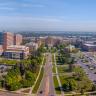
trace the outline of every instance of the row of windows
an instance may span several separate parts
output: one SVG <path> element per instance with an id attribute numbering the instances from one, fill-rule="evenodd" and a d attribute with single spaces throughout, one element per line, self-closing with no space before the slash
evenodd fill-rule
<path id="1" fill-rule="evenodd" d="M 23 59 L 24 58 L 24 54 L 22 53 L 16 53 L 8 52 L 4 52 L 4 57 L 12 59 Z"/>

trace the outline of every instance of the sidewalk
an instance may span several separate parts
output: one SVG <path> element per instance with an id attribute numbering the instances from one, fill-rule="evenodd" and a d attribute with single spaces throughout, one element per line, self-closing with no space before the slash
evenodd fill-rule
<path id="1" fill-rule="evenodd" d="M 61 92 L 62 96 L 64 96 L 64 94 L 60 80 L 59 76 L 58 73 L 59 75 L 56 62 L 56 58 L 55 57 L 56 57 L 54 52 L 54 59 L 54 60 L 56 72 L 57 75 L 56 75 L 58 82 Z"/>

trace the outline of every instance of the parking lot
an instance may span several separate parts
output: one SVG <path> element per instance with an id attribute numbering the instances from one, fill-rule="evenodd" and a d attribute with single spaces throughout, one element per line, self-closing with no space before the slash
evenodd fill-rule
<path id="1" fill-rule="evenodd" d="M 82 59 L 78 60 L 78 65 L 80 65 L 84 70 L 86 74 L 91 81 L 93 81 L 94 84 L 96 84 L 96 64 L 95 63 L 96 61 L 93 60 L 95 59 L 91 56 L 87 54 L 87 55 L 84 56 L 85 60 L 86 58 L 88 62 L 83 62 L 83 60 Z"/>
<path id="2" fill-rule="evenodd" d="M 0 67 L 0 76 L 6 75 L 9 69 L 11 69 L 12 66 L 5 65 L 1 64 Z"/>

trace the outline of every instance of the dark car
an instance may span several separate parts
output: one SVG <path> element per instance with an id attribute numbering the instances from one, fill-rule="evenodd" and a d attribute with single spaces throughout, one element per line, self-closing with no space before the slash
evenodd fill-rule
<path id="1" fill-rule="evenodd" d="M 42 91 L 38 92 L 41 94 L 44 92 Z"/>
<path id="2" fill-rule="evenodd" d="M 96 84 L 96 80 L 92 81 Z"/>
<path id="3" fill-rule="evenodd" d="M 96 72 L 93 73 L 96 74 Z"/>

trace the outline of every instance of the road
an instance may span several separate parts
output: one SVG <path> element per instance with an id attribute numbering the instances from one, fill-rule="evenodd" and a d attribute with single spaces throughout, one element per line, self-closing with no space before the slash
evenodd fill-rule
<path id="1" fill-rule="evenodd" d="M 0 96 L 26 96 L 26 95 L 18 93 L 14 93 L 5 91 L 0 91 Z"/>
<path id="2" fill-rule="evenodd" d="M 41 83 L 37 92 L 37 96 L 56 96 L 54 85 L 52 73 L 52 54 L 51 53 L 47 53 L 46 58 L 46 63 L 44 67 L 44 73 Z"/>

